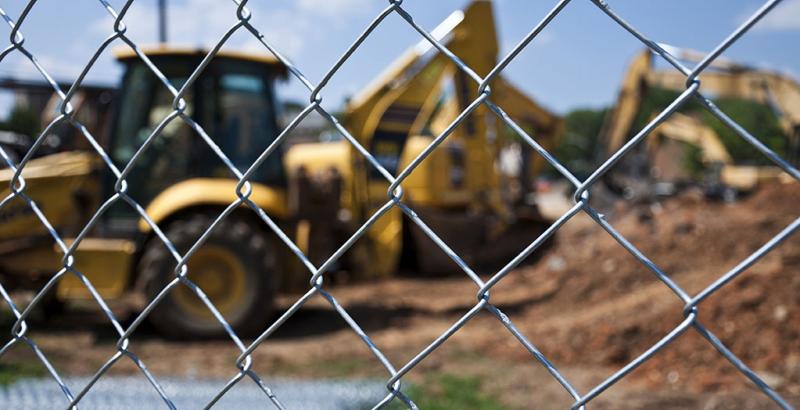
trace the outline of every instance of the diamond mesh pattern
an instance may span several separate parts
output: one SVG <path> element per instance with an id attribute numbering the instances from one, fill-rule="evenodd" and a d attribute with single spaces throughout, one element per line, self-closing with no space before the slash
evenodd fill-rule
<path id="1" fill-rule="evenodd" d="M 626 154 L 650 135 L 651 131 L 690 99 L 694 99 L 751 145 L 796 179 L 800 180 L 800 172 L 735 122 L 701 93 L 702 74 L 712 62 L 781 1 L 769 0 L 694 67 L 688 67 L 616 13 L 602 0 L 589 0 L 608 17 L 608 24 L 619 25 L 686 77 L 685 91 L 583 181 L 575 176 L 493 102 L 489 83 L 569 5 L 570 0 L 560 0 L 485 77 L 479 76 L 421 26 L 403 6 L 403 0 L 392 0 L 367 26 L 316 85 L 299 68 L 280 53 L 281 44 L 275 44 L 252 24 L 247 0 L 232 0 L 230 10 L 237 20 L 218 40 L 181 88 L 174 87 L 132 40 L 126 36 L 125 16 L 134 0 L 128 0 L 118 9 L 105 0 L 98 1 L 115 21 L 109 27 L 109 35 L 98 47 L 70 88 L 63 91 L 26 47 L 23 33 L 26 19 L 38 1 L 30 0 L 18 16 L 10 16 L 0 7 L 0 15 L 12 29 L 8 44 L 0 54 L 0 62 L 12 53 L 17 53 L 29 60 L 62 101 L 58 114 L 39 136 L 27 154 L 16 164 L 1 148 L 0 154 L 14 173 L 9 194 L 0 201 L 0 209 L 15 198 L 26 202 L 64 253 L 62 266 L 24 309 L 17 306 L 1 283 L 0 295 L 17 319 L 11 330 L 12 338 L 0 351 L 0 359 L 13 345 L 24 344 L 32 350 L 62 390 L 67 408 L 77 408 L 81 400 L 118 360 L 131 360 L 169 408 L 176 408 L 159 383 L 135 353 L 135 337 L 138 327 L 173 287 L 187 287 L 203 302 L 242 353 L 231 366 L 232 378 L 207 404 L 209 408 L 244 378 L 250 378 L 263 390 L 264 400 L 279 408 L 284 408 L 279 398 L 253 369 L 252 353 L 312 297 L 325 298 L 387 371 L 387 394 L 374 408 L 379 408 L 397 399 L 410 408 L 416 408 L 412 398 L 400 390 L 402 378 L 481 311 L 489 312 L 530 352 L 532 361 L 542 365 L 574 399 L 573 409 L 582 408 L 686 331 L 696 331 L 781 408 L 792 407 L 741 361 L 698 319 L 698 311 L 705 299 L 719 290 L 797 230 L 800 223 L 799 217 L 747 258 L 696 295 L 689 295 L 663 270 L 623 236 L 589 203 L 589 189 Z M 570 382 L 491 300 L 489 291 L 566 222 L 580 212 L 587 214 L 671 290 L 684 304 L 684 318 L 655 344 L 608 378 L 586 392 L 579 392 Z M 537 239 L 485 282 L 407 205 L 402 202 L 402 183 L 427 156 L 441 144 L 464 119 L 480 105 L 484 105 L 550 163 L 574 188 L 574 206 L 559 218 Z M 321 105 L 325 86 L 364 41 L 390 15 L 398 16 L 479 85 L 479 95 L 421 154 L 394 177 Z M 464 272 L 476 284 L 476 303 L 471 309 L 409 361 L 401 365 L 392 364 L 361 327 L 325 288 L 325 273 L 379 217 L 395 206 L 427 234 Z M 250 199 L 251 189 L 249 181 L 254 172 L 302 120 L 313 111 L 319 112 L 386 179 L 390 187 L 386 201 L 338 250 L 319 266 L 315 266 L 270 216 Z M 286 65 L 290 74 L 298 79 L 308 90 L 308 104 L 245 172 L 240 172 L 200 125 L 185 113 L 186 104 L 182 97 L 231 36 L 238 32 L 247 32 L 258 40 L 266 50 Z M 213 230 L 238 207 L 243 205 L 252 208 L 260 218 L 300 260 L 309 272 L 309 290 L 247 346 L 199 287 L 188 278 L 187 260 L 208 238 Z M 237 199 L 227 206 L 187 252 L 181 254 L 140 205 L 127 193 L 129 173 L 167 125 L 174 121 L 184 122 L 205 142 L 239 182 L 236 188 Z M 74 116 L 71 100 L 98 57 L 113 43 L 124 43 L 134 51 L 173 96 L 172 110 L 146 139 L 129 162 L 120 168 L 114 164 L 96 139 Z M 87 278 L 75 268 L 74 252 L 104 212 L 120 200 L 135 209 L 175 259 L 174 278 L 127 327 L 123 326 Z M 87 140 L 116 178 L 113 195 L 105 200 L 73 242 L 67 245 L 26 191 L 26 183 L 21 173 L 43 142 L 50 129 L 62 123 L 75 127 Z M 82 281 L 119 335 L 115 352 L 84 386 L 68 386 L 30 335 L 26 319 L 47 293 L 66 275 L 74 275 Z"/>

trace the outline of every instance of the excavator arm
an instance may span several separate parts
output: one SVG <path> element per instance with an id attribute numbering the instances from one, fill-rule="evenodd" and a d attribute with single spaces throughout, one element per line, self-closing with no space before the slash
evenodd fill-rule
<path id="1" fill-rule="evenodd" d="M 782 127 L 787 136 L 793 136 L 800 127 L 800 84 L 789 76 L 773 71 L 743 65 L 729 60 L 719 59 L 714 62 L 700 76 L 702 92 L 717 98 L 737 98 L 756 102 L 769 106 L 779 119 Z M 643 98 L 649 88 L 659 88 L 677 91 L 685 90 L 686 76 L 672 69 L 664 70 L 654 70 L 652 54 L 648 49 L 635 56 L 628 68 L 614 108 L 606 122 L 603 132 L 609 152 L 619 148 L 630 136 Z M 689 50 L 670 47 L 674 55 L 681 60 L 695 63 L 701 61 L 703 54 Z"/>
<path id="2" fill-rule="evenodd" d="M 776 115 L 789 143 L 789 154 L 790 160 L 799 153 L 800 143 L 800 84 L 790 77 L 774 71 L 747 66 L 725 59 L 717 59 L 700 76 L 701 90 L 705 95 L 717 98 L 735 98 L 752 101 L 769 106 Z M 653 55 L 648 49 L 635 56 L 628 68 L 614 108 L 607 117 L 600 137 L 609 153 L 616 151 L 638 130 L 633 130 L 648 90 L 655 88 L 677 91 L 685 90 L 686 76 L 672 69 L 656 70 L 653 66 Z M 752 187 L 755 183 L 736 183 L 733 171 L 736 166 L 719 136 L 710 128 L 697 119 L 679 114 L 673 114 L 653 131 L 654 136 L 647 144 L 648 155 L 653 159 L 665 138 L 690 144 L 701 149 L 701 158 L 704 163 L 725 164 L 723 172 L 732 175 L 727 182 L 740 187 Z M 680 60 L 697 63 L 703 59 L 703 54 L 688 50 L 669 47 L 669 51 Z M 749 182 L 759 178 L 748 178 Z"/>
<path id="3" fill-rule="evenodd" d="M 701 91 L 719 98 L 737 98 L 753 101 L 769 106 L 780 120 L 782 126 L 787 133 L 793 133 L 795 128 L 800 124 L 800 85 L 792 79 L 781 74 L 772 72 L 751 70 L 738 70 L 733 72 L 713 71 L 702 74 L 701 78 Z M 646 81 L 652 86 L 674 90 L 678 90 L 684 87 L 685 77 L 681 73 L 669 71 L 653 71 L 648 74 Z"/>
<path id="4" fill-rule="evenodd" d="M 600 137 L 608 153 L 614 152 L 625 143 L 630 136 L 636 118 L 638 114 L 648 85 L 646 80 L 652 69 L 652 54 L 648 49 L 636 55 L 629 65 L 617 98 L 615 107 L 610 112 L 604 123 Z"/>
<path id="5" fill-rule="evenodd" d="M 393 64 L 370 85 L 349 101 L 346 111 L 347 125 L 357 139 L 392 173 L 401 172 L 404 158 L 413 158 L 413 139 L 419 136 L 433 137 L 442 132 L 478 95 L 478 84 L 448 57 L 441 53 L 426 40 L 422 40 Z M 487 119 L 495 116 L 484 106 L 479 106 L 448 138 L 445 145 L 459 151 L 464 163 L 462 187 L 465 192 L 464 197 L 470 207 L 495 207 L 485 193 L 498 190 L 499 179 L 494 164 L 500 142 L 495 138 L 500 122 L 498 118 Z M 480 0 L 472 2 L 464 11 L 455 12 L 432 31 L 432 35 L 478 75 L 485 76 L 497 62 L 498 47 L 492 10 L 490 1 Z M 547 110 L 499 76 L 493 80 L 491 100 L 500 106 L 513 118 L 531 130 L 538 142 L 547 148 L 555 146 L 555 138 L 561 127 L 560 118 Z M 385 200 L 385 188 L 369 196 Z M 381 177 L 375 172 L 368 172 L 372 182 Z M 536 168 L 542 160 L 535 158 Z"/>
<path id="6" fill-rule="evenodd" d="M 648 140 L 648 150 L 653 151 L 658 150 L 659 143 L 665 138 L 671 140 L 684 142 L 700 148 L 702 162 L 710 164 L 712 163 L 729 164 L 733 163 L 731 156 L 715 132 L 709 127 L 696 118 L 684 114 L 676 113 L 671 116 L 669 120 L 659 125 L 653 132 L 656 137 Z"/>
<path id="7" fill-rule="evenodd" d="M 458 64 L 424 39 L 399 58 L 362 91 L 350 99 L 346 107 L 344 123 L 353 136 L 391 174 L 398 175 L 416 158 L 479 96 L 477 82 Z M 445 141 L 418 165 L 402 183 L 404 198 L 418 212 L 431 212 L 422 218 L 434 225 L 437 215 L 495 215 L 498 221 L 514 221 L 513 208 L 502 192 L 505 185 L 497 166 L 499 153 L 507 139 L 500 138 L 502 123 L 486 106 L 480 105 L 448 135 Z M 498 46 L 491 1 L 475 0 L 463 10 L 453 13 L 430 33 L 478 76 L 487 75 L 497 62 Z M 492 91 L 491 99 L 532 134 L 542 146 L 552 148 L 561 123 L 559 119 L 498 75 L 491 83 Z M 350 211 L 355 221 L 364 221 L 385 203 L 388 184 L 381 174 L 354 148 L 348 146 L 352 174 L 345 182 L 344 192 L 349 194 Z M 402 219 L 399 209 L 393 208 L 377 221 L 367 233 L 373 256 L 369 258 L 370 270 L 379 275 L 392 271 L 399 257 L 402 231 Z M 536 170 L 543 159 L 535 158 L 530 169 Z"/>

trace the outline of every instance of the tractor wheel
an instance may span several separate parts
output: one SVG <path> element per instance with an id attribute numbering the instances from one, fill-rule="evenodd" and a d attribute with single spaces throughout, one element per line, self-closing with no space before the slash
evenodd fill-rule
<path id="1" fill-rule="evenodd" d="M 250 336 L 265 328 L 272 312 L 275 277 L 273 250 L 262 232 L 254 228 L 244 219 L 233 214 L 217 225 L 202 247 L 198 249 L 188 261 L 188 278 L 201 289 L 239 336 Z M 168 337 L 179 339 L 222 337 L 226 335 L 224 328 L 202 300 L 185 283 L 178 283 L 156 306 L 149 316 L 150 321 L 158 331 Z M 155 238 L 147 244 L 140 261 L 140 273 L 146 281 L 146 293 L 149 301 L 153 300 L 163 288 L 175 279 L 174 269 L 177 264 L 162 242 Z M 182 218 L 169 224 L 165 233 L 180 253 L 184 254 L 211 224 L 215 218 L 210 214 L 199 213 Z"/>

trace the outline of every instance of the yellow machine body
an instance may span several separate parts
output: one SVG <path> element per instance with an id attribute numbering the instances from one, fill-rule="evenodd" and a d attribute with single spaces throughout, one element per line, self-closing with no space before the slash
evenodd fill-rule
<path id="1" fill-rule="evenodd" d="M 403 55 L 372 82 L 350 100 L 345 111 L 344 127 L 393 174 L 397 175 L 425 150 L 478 95 L 478 84 L 447 57 L 424 40 Z M 510 205 L 502 196 L 505 183 L 496 166 L 499 152 L 509 141 L 501 137 L 502 127 L 499 119 L 482 104 L 403 181 L 404 202 L 413 206 L 454 214 L 478 212 L 490 213 L 498 216 L 494 231 L 502 232 L 506 223 L 515 219 Z M 338 141 L 323 149 L 318 143 L 294 146 L 287 154 L 288 167 L 320 168 L 322 164 L 338 169 L 343 176 L 342 205 L 355 221 L 365 221 L 388 201 L 388 183 L 359 152 L 346 141 Z M 497 62 L 498 47 L 491 2 L 474 0 L 465 10 L 453 13 L 431 33 L 480 76 L 485 76 Z M 493 80 L 491 100 L 532 133 L 543 146 L 551 149 L 562 126 L 562 120 L 521 92 L 499 75 Z M 369 261 L 368 276 L 385 276 L 396 271 L 403 244 L 403 218 L 400 209 L 394 208 L 383 215 L 367 232 L 365 241 L 358 241 L 362 251 L 354 253 Z M 530 174 L 534 175 L 542 166 L 544 160 L 530 154 Z M 320 159 L 321 150 L 329 150 L 337 155 L 335 160 Z M 402 135 L 402 144 L 396 141 Z"/>
<path id="2" fill-rule="evenodd" d="M 93 151 L 66 151 L 31 159 L 24 167 L 21 176 L 25 184 L 23 194 L 36 203 L 36 211 L 19 195 L 0 208 L 0 273 L 10 274 L 28 281 L 51 276 L 63 268 L 64 249 L 57 245 L 39 216 L 43 216 L 68 247 L 103 201 L 101 185 L 106 166 Z M 135 270 L 142 240 L 134 237 L 126 238 L 95 237 L 91 234 L 83 239 L 74 253 L 74 263 L 57 283 L 56 296 L 60 299 L 84 299 L 93 297 L 88 288 L 72 271 L 82 273 L 103 298 L 118 298 L 124 296 L 136 282 Z M 222 209 L 239 199 L 236 193 L 237 180 L 229 178 L 189 178 L 170 186 L 142 205 L 153 222 L 162 226 L 169 218 L 192 209 L 209 208 Z M 277 220 L 289 220 L 285 189 L 252 182 L 249 199 Z M 146 55 L 178 58 L 203 56 L 203 50 L 157 47 L 144 50 Z M 273 58 L 223 51 L 218 55 L 223 58 L 253 62 L 273 68 L 278 62 Z M 6 187 L 0 195 L 7 197 L 11 192 L 8 187 L 14 175 L 13 169 L 0 169 L 0 186 Z M 152 235 L 151 228 L 143 218 L 138 221 L 139 238 L 146 238 Z M 121 62 L 138 57 L 130 52 L 122 52 L 117 55 Z M 42 121 L 51 121 L 48 111 Z M 104 136 L 99 139 L 107 143 L 110 139 Z"/>
<path id="3" fill-rule="evenodd" d="M 478 85 L 445 56 L 423 41 L 400 58 L 372 83 L 350 100 L 345 110 L 343 123 L 356 140 L 380 161 L 387 158 L 395 175 L 409 165 L 478 95 Z M 334 218 L 352 232 L 387 201 L 388 182 L 378 177 L 367 160 L 346 140 L 292 145 L 283 155 L 283 167 L 289 183 L 287 188 L 253 182 L 249 198 L 284 228 L 303 253 L 309 252 L 310 244 Z M 504 191 L 508 184 L 496 166 L 500 151 L 510 143 L 499 118 L 481 105 L 402 183 L 405 204 L 455 216 L 478 214 L 494 215 L 490 232 L 498 236 L 518 218 Z M 91 153 L 67 152 L 34 159 L 25 167 L 26 193 L 35 201 L 63 238 L 76 236 L 102 201 L 96 170 L 105 166 Z M 104 297 L 120 297 L 134 285 L 142 240 L 134 238 L 106 238 L 89 236 L 79 244 L 74 269 L 84 274 Z M 4 252 L 0 264 L 3 270 L 25 273 L 39 271 L 50 276 L 61 268 L 62 250 L 55 248 L 38 219 L 17 199 L 0 211 L 0 243 L 23 243 L 16 252 Z M 446 20 L 432 33 L 481 77 L 497 63 L 498 47 L 490 1 L 478 0 Z M 238 200 L 235 178 L 189 178 L 164 189 L 142 206 L 153 222 L 161 227 L 175 215 L 201 208 L 221 209 Z M 396 273 L 404 242 L 404 222 L 400 210 L 392 209 L 377 221 L 349 253 L 355 277 L 378 277 Z M 492 99 L 546 148 L 553 148 L 562 126 L 561 120 L 499 76 L 492 81 Z M 293 182 L 307 175 L 312 179 L 333 171 L 342 182 L 334 212 L 326 221 L 304 212 Z M 308 273 L 281 244 L 280 257 L 288 261 L 280 274 L 291 277 L 282 284 L 307 284 Z M 65 300 L 92 296 L 77 276 L 69 274 L 58 284 L 57 295 Z M 203 53 L 197 50 L 174 50 L 164 47 L 144 51 L 148 56 L 194 56 Z M 227 53 L 224 57 L 275 65 L 274 59 Z M 543 160 L 531 154 L 526 178 L 536 174 L 542 165 Z M 142 219 L 137 222 L 139 238 L 153 238 L 151 227 Z M 11 179 L 11 170 L 0 170 L 0 186 Z M 385 135 L 404 135 L 403 144 L 396 144 Z M 76 202 L 75 192 L 85 192 L 88 199 Z M 33 236 L 43 237 L 34 245 L 23 245 Z M 131 53 L 119 55 L 121 60 L 136 58 Z"/>
<path id="4" fill-rule="evenodd" d="M 235 202 L 239 199 L 236 193 L 237 180 L 222 178 L 195 178 L 186 180 L 171 186 L 163 191 L 148 204 L 145 211 L 154 223 L 158 224 L 180 211 L 196 207 L 225 207 Z M 277 218 L 283 219 L 288 217 L 288 212 L 285 192 L 259 183 L 251 183 L 251 192 L 248 199 Z M 139 222 L 139 229 L 143 232 L 150 232 L 151 226 L 142 218 Z"/>
<path id="5" fill-rule="evenodd" d="M 680 173 L 683 152 L 668 142 L 679 142 L 699 148 L 703 164 L 718 166 L 720 171 L 720 182 L 741 191 L 750 191 L 765 181 L 776 180 L 786 181 L 791 179 L 776 166 L 756 166 L 736 164 L 717 133 L 698 119 L 676 112 L 661 123 L 647 140 L 648 153 L 661 177 Z M 753 101 L 770 106 L 778 113 L 779 123 L 789 141 L 798 144 L 800 124 L 800 84 L 786 75 L 762 69 L 747 67 L 731 61 L 722 59 L 714 62 L 709 70 L 700 76 L 701 86 L 700 91 L 716 97 L 730 97 Z M 685 90 L 686 77 L 672 68 L 660 70 L 654 68 L 652 51 L 646 50 L 636 55 L 628 67 L 616 103 L 606 120 L 600 137 L 609 153 L 616 151 L 637 131 L 633 127 L 648 89 L 655 88 L 679 91 Z M 687 50 L 669 48 L 681 60 L 697 62 L 703 58 L 703 54 Z"/>

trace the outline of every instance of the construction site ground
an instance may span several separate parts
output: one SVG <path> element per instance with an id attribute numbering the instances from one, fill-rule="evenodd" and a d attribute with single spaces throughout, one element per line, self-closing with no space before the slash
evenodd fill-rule
<path id="1" fill-rule="evenodd" d="M 583 213 L 578 215 L 558 232 L 558 241 L 536 262 L 513 271 L 491 291 L 491 299 L 583 394 L 642 353 L 684 320 L 682 302 L 648 270 Z M 800 184 L 765 186 L 733 203 L 710 201 L 693 190 L 654 204 L 616 203 L 607 212 L 610 222 L 692 296 L 702 290 L 800 216 Z M 729 348 L 794 405 L 800 405 L 800 240 L 796 234 L 728 285 L 699 304 L 699 319 Z M 449 380 L 460 380 L 477 401 L 457 405 L 470 408 L 568 408 L 574 400 L 493 316 L 483 311 L 415 368 L 405 378 L 420 392 L 444 400 L 442 409 L 447 407 Z M 396 367 L 401 367 L 475 305 L 477 288 L 464 274 L 438 278 L 403 277 L 335 285 L 329 289 Z M 593 409 L 727 409 L 770 408 L 774 405 L 695 331 L 690 330 L 591 403 Z M 387 373 L 360 339 L 322 298 L 317 296 L 253 353 L 254 370 L 266 378 L 315 379 L 388 379 Z M 55 316 L 32 318 L 30 334 L 61 373 L 77 377 L 92 375 L 114 353 L 117 334 L 97 309 L 73 307 Z M 130 347 L 156 376 L 225 379 L 236 375 L 235 361 L 239 351 L 230 340 L 194 341 L 165 341 L 147 326 L 133 335 Z M 44 375 L 31 350 L 19 344 L 2 359 L 0 378 Z M 109 370 L 112 375 L 141 375 L 125 358 Z M 284 311 L 298 295 L 281 295 L 276 312 Z M 8 314 L 3 328 L 10 328 Z"/>

